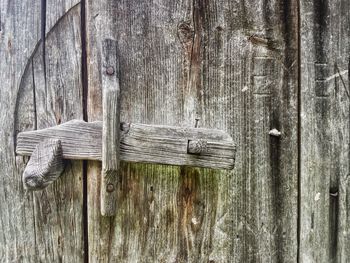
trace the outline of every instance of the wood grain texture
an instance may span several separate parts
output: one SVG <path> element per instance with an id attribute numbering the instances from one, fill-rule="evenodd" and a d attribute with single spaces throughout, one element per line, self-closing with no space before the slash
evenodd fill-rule
<path id="1" fill-rule="evenodd" d="M 227 169 L 232 170 L 234 166 L 236 148 L 232 138 L 226 133 L 220 130 L 199 128 L 185 128 L 170 126 L 159 125 L 129 124 L 121 131 L 120 148 L 120 159 L 124 161 L 133 162 L 166 164 L 173 165 L 182 165 L 202 167 L 217 169 Z M 16 152 L 20 155 L 31 155 L 37 144 L 46 139 L 59 139 L 62 144 L 63 157 L 67 159 L 72 159 L 103 160 L 102 147 L 102 129 L 103 123 L 98 121 L 90 123 L 78 120 L 73 120 L 66 123 L 53 127 L 41 130 L 23 132 L 18 134 L 18 138 Z M 199 154 L 188 154 L 188 151 L 194 151 L 195 146 L 188 147 L 189 141 L 206 140 L 206 150 Z M 108 158 L 116 158 L 111 156 Z"/>
<path id="2" fill-rule="evenodd" d="M 64 169 L 64 163 L 62 155 L 62 150 L 61 141 L 56 139 L 48 139 L 50 140 L 45 140 L 39 143 L 33 152 L 29 161 L 23 173 L 23 182 L 26 189 L 31 190 L 42 190 L 59 178 L 62 173 Z"/>
<path id="3" fill-rule="evenodd" d="M 207 145 L 207 141 L 202 139 L 197 139 L 199 140 L 188 140 L 187 153 L 195 154 L 199 154 L 198 155 L 206 153 L 208 150 Z M 233 153 L 235 153 L 235 149 L 233 148 L 232 147 Z M 234 156 L 233 157 L 234 159 Z"/>
<path id="4" fill-rule="evenodd" d="M 89 94 L 88 109 L 89 121 L 102 120 L 100 62 L 100 39 L 108 37 L 117 40 L 120 61 L 121 121 L 125 122 L 193 127 L 198 116 L 201 120 L 200 127 L 220 129 L 228 133 L 237 144 L 237 158 L 234 172 L 222 172 L 199 169 L 137 164 L 122 164 L 118 196 L 118 208 L 116 216 L 107 220 L 98 215 L 100 176 L 99 163 L 90 163 L 88 176 L 89 238 L 89 260 L 108 262 L 297 262 L 297 200 L 298 178 L 297 149 L 298 25 L 297 1 L 270 1 L 258 0 L 172 1 L 168 0 L 146 1 L 87 1 L 87 17 L 89 72 Z M 281 132 L 279 138 L 268 134 L 274 128 Z"/>
<path id="5" fill-rule="evenodd" d="M 25 0 L 21 1 L 8 1 L 0 0 L 0 111 L 1 126 L 0 131 L 0 186 L 0 262 L 81 262 L 83 253 L 82 246 L 81 208 L 82 204 L 81 177 L 81 162 L 73 162 L 69 163 L 66 171 L 58 181 L 41 192 L 36 192 L 26 195 L 21 178 L 24 168 L 29 159 L 15 155 L 15 139 L 18 132 L 51 126 L 71 118 L 80 118 L 82 110 L 80 100 L 81 96 L 80 61 L 80 9 L 76 1 L 47 1 L 47 32 L 46 49 L 48 90 L 44 92 L 41 49 L 39 41 L 40 37 L 40 1 Z M 75 102 L 70 98 L 76 98 Z"/>
<path id="6" fill-rule="evenodd" d="M 118 72 L 119 68 L 117 60 L 117 44 L 115 40 L 109 39 L 104 39 L 102 45 L 102 66 L 101 70 L 102 74 L 103 104 L 103 117 L 102 140 L 102 156 L 101 201 L 101 214 L 105 216 L 111 216 L 115 214 L 117 202 L 116 198 L 120 161 L 120 93 Z"/>
<path id="7" fill-rule="evenodd" d="M 327 1 L 301 1 L 301 109 L 301 156 L 300 163 L 301 169 L 300 198 L 301 202 L 300 217 L 300 262 L 350 262 L 350 239 L 348 228 L 350 222 L 349 209 L 349 193 L 350 189 L 349 178 L 350 161 L 349 150 L 350 113 L 349 102 L 349 81 L 350 19 L 350 2 L 345 0 Z"/>

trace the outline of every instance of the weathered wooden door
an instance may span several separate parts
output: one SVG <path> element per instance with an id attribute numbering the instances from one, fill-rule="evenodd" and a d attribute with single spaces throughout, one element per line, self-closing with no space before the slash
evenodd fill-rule
<path id="1" fill-rule="evenodd" d="M 43 57 L 40 35 L 41 3 L 33 0 L 0 0 L 0 211 L 0 262 L 310 262 L 348 262 L 350 257 L 349 212 L 349 65 L 350 3 L 346 0 L 271 0 L 183 0 L 123 1 L 117 0 L 47 1 L 46 32 L 46 52 Z M 121 121 L 192 127 L 199 116 L 201 127 L 222 129 L 233 137 L 237 146 L 235 169 L 231 172 L 185 167 L 131 163 L 122 163 L 122 172 L 119 179 L 117 213 L 115 217 L 101 217 L 100 209 L 101 162 L 69 161 L 66 170 L 59 180 L 41 192 L 25 194 L 20 176 L 29 158 L 15 155 L 17 132 L 54 126 L 72 119 L 102 120 L 101 45 L 106 38 L 116 40 L 121 94 Z M 43 67 L 44 56 L 46 61 L 46 71 Z"/>

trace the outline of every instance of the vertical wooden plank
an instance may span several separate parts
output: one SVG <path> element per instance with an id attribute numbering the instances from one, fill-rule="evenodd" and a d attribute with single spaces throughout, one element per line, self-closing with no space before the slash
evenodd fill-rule
<path id="1" fill-rule="evenodd" d="M 209 58 L 204 65 L 205 74 L 204 97 L 204 118 L 209 124 L 229 129 L 238 145 L 237 157 L 232 188 L 234 224 L 233 256 L 231 261 L 244 262 L 285 262 L 296 261 L 297 241 L 297 99 L 298 60 L 297 53 L 298 41 L 297 22 L 298 24 L 297 1 L 280 2 L 276 1 L 241 1 L 239 5 L 231 3 L 225 8 L 219 4 L 209 5 L 216 14 L 216 19 L 210 17 L 209 21 L 212 26 L 210 32 L 216 32 L 203 39 L 208 46 L 205 56 Z M 268 135 L 271 129 L 276 129 L 281 132 L 280 138 Z M 240 10 L 228 16 L 230 10 Z"/>
<path id="2" fill-rule="evenodd" d="M 347 210 L 349 184 L 348 180 L 349 170 L 349 95 L 349 45 L 350 23 L 349 19 L 350 5 L 348 1 L 301 1 L 301 8 L 301 146 L 301 185 L 300 198 L 301 202 L 300 227 L 300 262 L 349 262 L 349 236 L 344 227 L 349 224 L 349 216 Z"/>
<path id="3" fill-rule="evenodd" d="M 101 199 L 101 214 L 107 216 L 115 215 L 117 203 L 117 187 L 120 161 L 119 157 L 120 147 L 120 94 L 118 74 L 119 67 L 117 65 L 116 41 L 109 39 L 105 39 L 102 44 L 102 78 L 103 100 L 103 119 L 102 158 Z"/>
<path id="4" fill-rule="evenodd" d="M 104 67 L 101 54 L 103 54 L 102 44 L 104 39 L 117 39 L 114 32 L 115 26 L 115 18 L 116 14 L 114 12 L 117 1 L 92 1 L 88 0 L 85 7 L 86 11 L 87 59 L 88 63 L 87 66 L 88 88 L 87 115 L 88 121 L 103 121 L 103 79 L 101 69 Z M 102 163 L 89 161 L 87 167 L 87 190 L 88 234 L 88 258 L 89 262 L 108 262 L 109 258 L 110 240 L 114 232 L 112 227 L 114 218 L 105 217 L 101 216 L 101 189 L 103 188 L 101 180 L 101 173 Z M 117 180 L 115 193 L 116 197 L 116 213 L 119 213 L 119 201 L 118 197 L 120 195 L 122 170 L 120 172 Z M 117 50 L 117 43 L 114 43 L 115 47 Z"/>
<path id="5" fill-rule="evenodd" d="M 40 36 L 40 1 L 24 0 L 26 1 L 0 1 L 0 81 L 2 85 L 0 91 L 0 120 L 2 124 L 0 130 L 0 160 L 1 164 L 0 177 L 1 190 L 0 197 L 0 254 L 2 262 L 56 262 L 63 261 L 78 262 L 82 260 L 83 251 L 82 244 L 81 209 L 82 205 L 81 174 L 81 166 L 80 162 L 69 163 L 66 172 L 59 180 L 44 191 L 25 195 L 21 179 L 23 170 L 28 160 L 14 155 L 17 131 L 29 130 L 51 126 L 70 119 L 81 117 L 82 108 L 80 90 L 81 85 L 80 74 L 80 11 L 76 1 L 62 1 L 48 3 L 47 30 L 48 34 L 47 45 L 47 77 L 49 85 L 47 96 L 43 96 L 44 92 L 41 55 L 41 49 L 37 46 Z"/>
<path id="6" fill-rule="evenodd" d="M 121 115 L 121 121 L 174 125 L 193 126 L 198 115 L 201 119 L 200 127 L 224 129 L 235 138 L 238 148 L 236 170 L 232 173 L 199 169 L 149 165 L 122 164 L 116 217 L 106 220 L 98 215 L 98 189 L 100 182 L 98 164 L 90 165 L 89 180 L 89 257 L 91 261 L 146 262 L 295 262 L 297 258 L 297 100 L 298 61 L 297 1 L 184 1 L 157 0 L 152 2 L 128 1 L 87 1 L 89 76 L 89 120 L 101 119 L 101 89 L 99 67 L 100 60 L 96 55 L 100 49 L 99 38 L 108 36 L 117 40 L 120 57 Z M 271 137 L 268 132 L 274 128 L 281 132 L 281 137 Z M 110 20 L 115 27 L 108 27 Z"/>
<path id="7" fill-rule="evenodd" d="M 330 123 L 332 143 L 331 148 L 331 173 L 329 189 L 329 204 L 330 208 L 329 212 L 330 254 L 330 262 L 348 262 L 350 259 L 350 237 L 347 230 L 350 223 L 349 203 L 350 191 L 349 177 L 350 171 L 350 96 L 350 84 L 349 80 L 350 64 L 350 5 L 349 1 L 340 0 L 332 2 L 329 7 L 331 40 L 332 44 L 330 50 L 332 60 L 329 77 L 326 79 L 330 81 L 330 91 L 332 95 Z"/>
<path id="8" fill-rule="evenodd" d="M 47 34 L 46 47 L 46 74 L 47 88 L 43 77 L 42 56 L 42 50 L 39 46 L 38 52 L 33 56 L 33 62 L 35 89 L 37 129 L 40 129 L 53 126 L 75 118 L 82 119 L 82 91 L 81 68 L 80 5 L 74 5 L 68 12 L 63 15 L 53 29 Z M 41 255 L 41 261 L 75 261 L 79 262 L 83 260 L 83 245 L 82 210 L 83 202 L 82 161 L 68 161 L 65 172 L 57 182 L 43 194 L 35 193 L 36 197 L 34 209 L 38 213 L 44 211 L 53 217 L 47 219 L 47 227 L 42 225 L 40 217 L 36 220 L 37 240 L 38 249 L 48 251 L 46 255 Z M 59 228 L 54 241 L 49 245 L 41 245 L 51 231 L 52 224 Z M 47 16 L 49 22 L 50 13 L 55 7 L 54 3 L 48 3 Z"/>

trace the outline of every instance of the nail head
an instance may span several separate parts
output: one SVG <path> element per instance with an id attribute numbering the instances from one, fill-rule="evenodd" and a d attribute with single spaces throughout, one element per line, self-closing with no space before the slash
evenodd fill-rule
<path id="1" fill-rule="evenodd" d="M 110 183 L 107 185 L 107 192 L 113 192 L 114 190 L 114 185 Z"/>
<path id="2" fill-rule="evenodd" d="M 195 118 L 195 128 L 198 128 L 198 125 L 200 118 Z"/>
<path id="3" fill-rule="evenodd" d="M 108 75 L 113 75 L 114 73 L 114 68 L 112 66 L 108 66 L 110 67 L 107 67 L 106 72 Z"/>

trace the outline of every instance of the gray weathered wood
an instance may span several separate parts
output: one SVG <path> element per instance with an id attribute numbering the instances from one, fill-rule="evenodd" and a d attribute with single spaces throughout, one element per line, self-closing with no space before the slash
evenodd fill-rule
<path id="1" fill-rule="evenodd" d="M 105 216 L 112 216 L 115 214 L 117 202 L 117 187 L 120 163 L 120 95 L 119 80 L 117 74 L 119 68 L 117 64 L 117 46 L 115 40 L 107 39 L 102 42 L 102 67 L 101 71 L 102 75 L 103 105 L 103 118 L 102 141 L 102 156 L 101 201 L 101 214 Z"/>
<path id="2" fill-rule="evenodd" d="M 121 63 L 121 121 L 178 126 L 192 126 L 196 116 L 200 116 L 203 127 L 222 129 L 231 135 L 237 144 L 237 158 L 234 173 L 184 167 L 122 163 L 117 188 L 117 214 L 113 219 L 100 216 L 101 162 L 88 161 L 88 249 L 89 262 L 340 262 L 348 262 L 350 253 L 349 178 L 349 48 L 349 0 L 268 1 L 264 0 L 179 0 L 135 1 L 87 0 L 88 102 L 88 121 L 103 121 L 102 109 L 101 40 L 111 38 L 116 40 Z M 25 196 L 20 176 L 28 159 L 14 155 L 17 132 L 51 127 L 74 118 L 82 119 L 80 11 L 76 1 L 47 1 L 47 92 L 44 88 L 41 48 L 37 45 L 40 35 L 40 2 L 31 0 L 0 0 L 0 185 L 0 259 L 5 262 L 83 262 L 82 206 L 82 162 L 69 162 L 66 173 L 46 190 Z M 182 145 L 190 153 L 202 151 L 197 139 Z M 301 47 L 299 62 L 297 49 L 299 35 Z M 102 123 L 97 141 L 102 142 Z M 300 104 L 300 121 L 298 129 L 298 104 Z M 301 76 L 298 84 L 298 63 Z M 300 4 L 300 22 L 297 12 Z M 298 173 L 300 190 L 298 198 Z M 91 136 L 91 144 L 97 139 Z"/>
<path id="3" fill-rule="evenodd" d="M 120 59 L 121 111 L 121 121 L 135 123 L 158 124 L 177 126 L 193 126 L 196 117 L 201 118 L 201 127 L 221 129 L 231 135 L 237 145 L 237 157 L 234 172 L 227 172 L 159 165 L 122 164 L 118 194 L 118 209 L 115 218 L 107 220 L 99 215 L 100 168 L 98 163 L 89 163 L 88 180 L 89 232 L 89 261 L 94 262 L 258 262 L 297 262 L 298 145 L 297 140 L 298 48 L 298 1 L 232 0 L 179 0 L 136 1 L 86 0 L 87 13 L 89 85 L 88 121 L 102 120 L 100 65 L 100 40 L 109 37 L 117 40 Z M 274 128 L 281 132 L 279 138 L 268 134 Z"/>
<path id="4" fill-rule="evenodd" d="M 55 181 L 62 173 L 64 169 L 64 161 L 62 155 L 62 150 L 61 141 L 56 139 L 47 139 L 39 143 L 31 155 L 31 157 L 23 173 L 23 182 L 26 189 L 31 190 L 42 190 Z"/>
<path id="5" fill-rule="evenodd" d="M 220 169 L 233 169 L 235 157 L 235 146 L 231 137 L 226 133 L 220 130 L 199 128 L 182 128 L 171 126 L 136 124 L 130 124 L 126 130 L 122 131 L 120 146 L 120 159 L 124 161 L 132 162 L 153 163 L 175 165 L 182 165 Z M 30 155 L 40 141 L 48 138 L 61 140 L 64 158 L 73 159 L 102 160 L 102 122 L 95 122 L 89 123 L 78 120 L 73 120 L 66 123 L 53 127 L 41 130 L 23 132 L 18 134 L 16 153 L 20 155 Z M 207 141 L 206 150 L 200 154 L 188 154 L 188 142 L 199 139 Z"/>
<path id="6" fill-rule="evenodd" d="M 188 153 L 197 154 L 202 154 L 206 153 L 208 149 L 207 148 L 207 141 L 202 139 L 198 139 L 200 140 L 189 140 L 188 143 L 187 151 Z"/>
<path id="7" fill-rule="evenodd" d="M 73 118 L 82 118 L 81 73 L 80 7 L 77 0 L 47 1 L 46 47 L 47 75 L 47 91 L 45 96 L 44 87 L 42 57 L 42 49 L 40 43 L 40 0 L 0 0 L 0 124 L 0 225 L 0 262 L 82 262 L 83 254 L 82 208 L 83 204 L 82 186 L 82 161 L 68 162 L 66 169 L 59 180 L 40 192 L 31 192 L 26 196 L 21 177 L 29 158 L 14 155 L 17 132 L 49 127 Z"/>
<path id="8" fill-rule="evenodd" d="M 350 237 L 349 233 L 350 217 L 349 197 L 350 193 L 350 183 L 349 179 L 350 169 L 349 135 L 350 129 L 350 101 L 348 96 L 349 88 L 350 15 L 350 4 L 349 0 L 321 1 L 301 0 L 300 12 L 301 60 L 300 123 L 300 216 L 300 262 L 318 262 L 322 263 L 335 262 L 350 262 Z"/>

